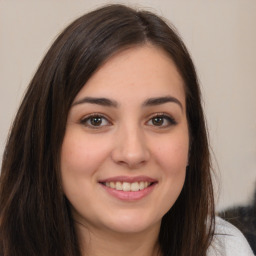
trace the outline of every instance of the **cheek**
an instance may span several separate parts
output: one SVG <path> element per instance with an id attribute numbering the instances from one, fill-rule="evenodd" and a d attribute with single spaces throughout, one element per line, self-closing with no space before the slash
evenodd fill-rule
<path id="1" fill-rule="evenodd" d="M 65 135 L 62 147 L 61 156 L 61 165 L 62 175 L 66 173 L 70 172 L 71 175 L 83 175 L 85 176 L 92 175 L 100 164 L 105 158 L 107 154 L 108 149 L 106 144 L 104 144 L 96 139 L 89 138 L 83 135 L 79 134 L 79 132 L 74 131 L 67 131 L 66 135 Z"/>
<path id="2" fill-rule="evenodd" d="M 186 168 L 188 160 L 188 156 L 189 140 L 185 133 L 182 134 L 182 136 L 171 136 L 162 140 L 160 144 L 156 149 L 154 153 L 157 163 L 160 168 L 162 173 L 161 182 L 161 193 L 158 200 L 162 202 L 163 212 L 166 213 L 173 205 L 179 196 L 184 184 L 185 180 L 186 172 Z"/>
<path id="3" fill-rule="evenodd" d="M 158 163 L 166 173 L 166 175 L 170 174 L 171 175 L 178 175 L 185 170 L 188 163 L 188 155 L 189 141 L 188 136 L 184 135 L 182 135 L 184 136 L 167 138 L 161 142 L 159 146 L 156 149 L 155 153 L 156 159 Z"/>
<path id="4" fill-rule="evenodd" d="M 175 145 L 167 145 L 162 147 L 158 152 L 158 163 L 161 167 L 163 174 L 163 178 L 166 179 L 166 183 L 168 187 L 168 190 L 171 190 L 171 193 L 179 193 L 181 190 L 183 186 L 185 180 L 186 170 L 188 155 L 188 148 L 183 144 L 181 145 L 177 144 Z"/>
<path id="5" fill-rule="evenodd" d="M 63 191 L 66 196 L 72 205 L 75 210 L 79 212 L 87 212 L 83 209 L 83 205 L 91 206 L 91 196 L 88 197 L 87 195 L 92 195 L 94 189 L 97 184 L 97 173 L 102 163 L 106 158 L 109 145 L 105 144 L 102 144 L 102 140 L 98 140 L 92 136 L 93 137 L 87 136 L 78 129 L 67 129 L 62 146 L 61 155 L 61 175 Z"/>

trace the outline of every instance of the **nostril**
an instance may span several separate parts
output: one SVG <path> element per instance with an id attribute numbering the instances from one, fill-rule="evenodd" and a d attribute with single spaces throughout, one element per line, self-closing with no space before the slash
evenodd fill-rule
<path id="1" fill-rule="evenodd" d="M 132 128 L 126 127 L 122 133 L 117 139 L 116 137 L 116 143 L 113 149 L 112 153 L 112 157 L 115 162 L 121 165 L 126 165 L 130 167 L 131 168 L 136 168 L 144 164 L 150 159 L 150 155 L 144 135 L 133 127 Z"/>
<path id="2" fill-rule="evenodd" d="M 112 159 L 118 164 L 122 165 L 127 166 L 130 168 L 136 168 L 140 167 L 146 163 L 150 158 L 148 153 L 146 152 L 133 152 L 133 153 L 125 151 L 114 151 L 112 155 Z"/>

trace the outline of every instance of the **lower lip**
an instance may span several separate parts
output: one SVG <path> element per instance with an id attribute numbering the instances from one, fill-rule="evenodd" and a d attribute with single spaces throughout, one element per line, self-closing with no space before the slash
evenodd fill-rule
<path id="1" fill-rule="evenodd" d="M 145 197 L 151 193 L 154 190 L 156 183 L 155 183 L 142 190 L 136 191 L 127 191 L 117 190 L 106 186 L 102 184 L 101 184 L 102 186 L 110 195 L 115 197 L 121 200 L 128 201 L 134 201 L 139 200 Z"/>

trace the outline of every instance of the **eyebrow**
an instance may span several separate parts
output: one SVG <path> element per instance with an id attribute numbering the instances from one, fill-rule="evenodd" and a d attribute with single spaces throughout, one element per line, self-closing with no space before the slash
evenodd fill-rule
<path id="1" fill-rule="evenodd" d="M 118 107 L 118 103 L 116 101 L 105 98 L 100 98 L 88 97 L 84 97 L 86 98 L 82 98 L 82 99 L 77 101 L 72 104 L 72 106 L 74 106 L 80 104 L 87 103 L 100 105 L 104 106 L 113 107 Z"/>
<path id="2" fill-rule="evenodd" d="M 161 97 L 151 98 L 147 99 L 143 104 L 143 106 L 153 106 L 160 105 L 165 103 L 169 103 L 169 102 L 178 104 L 183 111 L 183 106 L 181 102 L 176 98 L 171 96 L 164 96 L 166 97 Z"/>
<path id="3" fill-rule="evenodd" d="M 85 103 L 93 104 L 110 107 L 115 107 L 116 109 L 119 105 L 117 101 L 106 98 L 85 97 L 73 103 L 72 106 L 73 106 Z M 160 105 L 162 104 L 169 103 L 169 102 L 178 104 L 183 111 L 183 106 L 181 102 L 176 98 L 171 96 L 163 96 L 165 97 L 160 97 L 150 98 L 143 102 L 142 106 L 144 107 Z"/>

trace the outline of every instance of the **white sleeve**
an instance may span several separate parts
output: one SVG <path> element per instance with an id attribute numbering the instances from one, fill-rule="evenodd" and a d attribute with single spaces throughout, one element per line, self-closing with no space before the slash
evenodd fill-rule
<path id="1" fill-rule="evenodd" d="M 216 216 L 215 234 L 211 245 L 208 251 L 207 256 L 254 256 L 254 255 L 246 239 L 242 233 L 235 227 L 231 224 L 224 220 Z"/>

